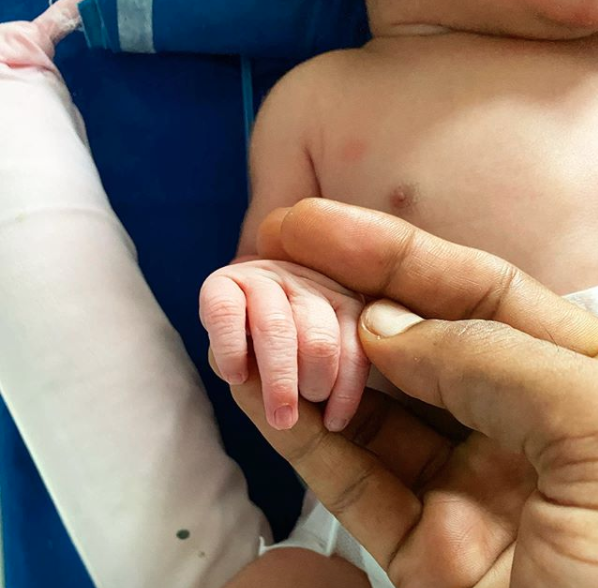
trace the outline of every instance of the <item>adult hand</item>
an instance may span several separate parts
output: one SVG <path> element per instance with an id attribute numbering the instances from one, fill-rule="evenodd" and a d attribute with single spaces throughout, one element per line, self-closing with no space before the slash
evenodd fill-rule
<path id="1" fill-rule="evenodd" d="M 276 432 L 266 424 L 256 371 L 247 385 L 233 389 L 236 400 L 274 447 L 287 458 L 323 502 L 383 566 L 400 588 L 474 586 L 478 588 L 593 588 L 598 585 L 598 362 L 598 318 L 566 302 L 505 262 L 483 253 L 444 242 L 392 216 L 321 200 L 310 200 L 272 216 L 261 231 L 260 247 L 263 254 L 291 260 L 327 274 L 349 288 L 386 301 L 373 304 L 364 312 L 360 335 L 369 359 L 398 387 L 415 398 L 448 409 L 457 419 L 477 432 L 456 447 L 379 394 L 367 394 L 354 424 L 342 435 L 326 432 L 317 406 L 303 404 L 299 423 L 292 431 Z"/>

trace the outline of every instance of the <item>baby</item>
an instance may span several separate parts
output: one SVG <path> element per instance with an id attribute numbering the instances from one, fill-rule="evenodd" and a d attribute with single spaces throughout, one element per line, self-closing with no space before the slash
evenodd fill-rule
<path id="1" fill-rule="evenodd" d="M 264 105 L 255 128 L 251 157 L 253 199 L 243 227 L 236 263 L 213 273 L 201 290 L 200 307 L 201 320 L 209 332 L 214 359 L 223 377 L 232 385 L 246 379 L 250 340 L 263 382 L 265 406 L 269 422 L 278 429 L 292 428 L 298 417 L 298 393 L 310 401 L 328 401 L 324 419 L 330 431 L 342 431 L 356 411 L 369 369 L 358 341 L 356 325 L 364 301 L 324 277 L 291 264 L 255 259 L 257 226 L 273 208 L 289 206 L 306 197 L 323 197 L 388 212 L 450 241 L 485 250 L 505 258 L 562 295 L 598 284 L 598 165 L 598 36 L 598 1 L 491 0 L 369 0 L 373 40 L 361 49 L 326 54 L 298 67 L 279 83 Z"/>

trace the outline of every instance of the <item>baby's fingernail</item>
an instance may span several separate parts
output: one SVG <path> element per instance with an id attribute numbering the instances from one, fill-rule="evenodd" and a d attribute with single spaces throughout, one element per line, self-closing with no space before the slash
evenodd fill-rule
<path id="1" fill-rule="evenodd" d="M 279 430 L 287 430 L 292 428 L 295 423 L 295 417 L 293 408 L 289 405 L 284 405 L 276 410 L 274 414 L 274 419 L 275 427 Z"/>
<path id="2" fill-rule="evenodd" d="M 425 320 L 412 313 L 402 306 L 390 300 L 382 300 L 372 304 L 366 308 L 362 317 L 362 323 L 364 328 L 375 335 L 384 338 L 388 338 L 396 336 L 406 331 L 411 327 Z"/>
<path id="3" fill-rule="evenodd" d="M 329 421 L 327 425 L 327 429 L 331 432 L 341 432 L 347 427 L 348 423 L 348 419 L 342 419 L 334 418 Z"/>

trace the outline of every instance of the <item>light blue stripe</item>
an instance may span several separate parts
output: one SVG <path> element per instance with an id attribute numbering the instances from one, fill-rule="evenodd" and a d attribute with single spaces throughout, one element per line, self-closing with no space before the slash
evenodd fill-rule
<path id="1" fill-rule="evenodd" d="M 120 44 L 122 51 L 138 53 L 155 53 L 153 38 L 153 0 L 117 0 L 118 22 Z"/>

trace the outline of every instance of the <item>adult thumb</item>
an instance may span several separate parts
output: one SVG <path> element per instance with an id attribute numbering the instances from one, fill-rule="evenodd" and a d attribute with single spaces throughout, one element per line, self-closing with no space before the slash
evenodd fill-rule
<path id="1" fill-rule="evenodd" d="M 446 409 L 463 424 L 488 436 L 505 448 L 524 453 L 539 470 L 543 467 L 540 461 L 545 449 L 555 442 L 596 433 L 598 418 L 598 363 L 592 359 L 556 345 L 533 337 L 504 324 L 485 320 L 457 321 L 425 320 L 395 302 L 382 300 L 368 306 L 361 317 L 360 336 L 366 353 L 374 365 L 395 385 L 407 394 L 430 404 Z"/>

